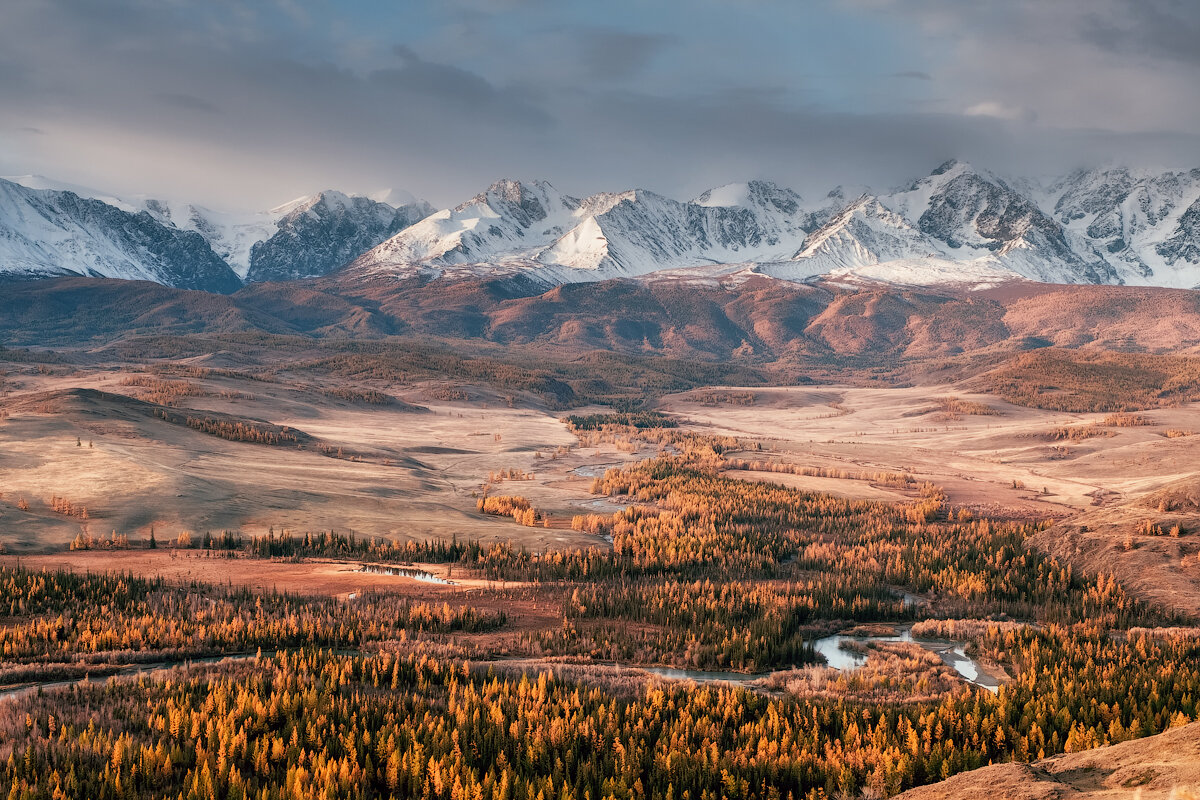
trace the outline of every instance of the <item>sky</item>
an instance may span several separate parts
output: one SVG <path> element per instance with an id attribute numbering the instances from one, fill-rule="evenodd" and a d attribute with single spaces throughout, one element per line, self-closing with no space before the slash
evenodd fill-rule
<path id="1" fill-rule="evenodd" d="M 545 179 L 571 195 L 642 187 L 684 200 L 721 183 L 764 178 L 818 197 L 837 184 L 891 188 L 927 173 L 950 157 L 1005 175 L 1042 178 L 1089 166 L 1118 164 L 1160 169 L 1200 167 L 1200 3 L 1190 0 L 530 0 L 260 0 L 4 0 L 0 7 L 0 175 L 38 174 L 123 195 L 145 194 L 227 208 L 267 208 L 329 187 L 362 194 L 397 188 L 443 207 L 464 201 L 498 178 Z"/>

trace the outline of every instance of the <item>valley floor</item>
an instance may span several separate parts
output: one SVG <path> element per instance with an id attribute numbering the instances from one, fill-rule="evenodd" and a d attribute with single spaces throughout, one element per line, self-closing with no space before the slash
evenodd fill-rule
<path id="1" fill-rule="evenodd" d="M 984 768 L 914 792 L 913 797 L 969 797 L 992 785 L 1019 797 L 1106 797 L 1139 786 L 1150 799 L 1196 779 L 1195 725 L 1141 740 L 1041 761 L 1037 756 L 1153 733 L 1194 718 L 1195 617 L 1200 616 L 1200 403 L 1121 414 L 1049 411 L 1014 405 L 968 381 L 902 388 L 851 386 L 701 387 L 659 397 L 652 413 L 616 414 L 598 406 L 557 412 L 527 393 L 461 380 L 354 380 L 281 361 L 250 363 L 216 352 L 195 358 L 13 366 L 4 377 L 0 413 L 0 611 L 8 607 L 0 683 L 22 687 L 128 672 L 158 657 L 166 663 L 317 644 L 379 670 L 379 659 L 441 659 L 514 677 L 546 671 L 624 698 L 651 695 L 663 684 L 694 702 L 672 675 L 744 689 L 791 714 L 801 704 L 859 704 L 884 725 L 954 725 L 971 706 L 988 709 L 901 764 L 883 744 L 837 779 L 843 759 L 826 752 L 815 771 L 852 788 L 887 792 L 997 760 L 1033 761 Z M 1086 731 L 1056 717 L 1041 680 L 1059 662 L 1073 687 L 1094 686 L 1096 661 L 1124 664 L 1137 689 L 1093 712 Z M 130 601 L 125 587 L 97 587 L 95 575 L 148 579 L 109 631 L 42 597 L 37 575 L 49 576 L 109 609 Z M 178 629 L 156 604 L 163 598 L 181 608 L 207 608 L 203 631 Z M 0 709 L 0 753 L 15 752 L 23 734 Z M 845 722 L 821 724 L 819 737 L 850 736 Z M 207 666 L 242 682 L 244 664 Z M 22 709 L 46 711 L 31 694 L 12 695 Z M 1177 674 L 1180 697 L 1155 682 Z M 812 647 L 844 634 L 827 654 Z M 287 681 L 286 655 L 273 668 Z M 333 668 L 315 655 L 312 670 Z"/>
<path id="2" fill-rule="evenodd" d="M 102 368 L 47 375 L 31 370 L 6 378 L 0 434 L 0 542 L 12 554 L 62 549 L 78 536 L 104 537 L 113 532 L 144 540 L 153 528 L 160 542 L 229 529 L 259 536 L 271 531 L 337 530 L 404 540 L 457 536 L 461 540 L 518 541 L 534 550 L 604 544 L 568 525 L 573 515 L 616 510 L 620 506 L 590 493 L 591 482 L 605 471 L 654 454 L 609 442 L 582 446 L 552 412 L 482 387 L 451 389 L 442 381 L 389 387 L 402 404 L 375 407 L 332 396 L 338 381 L 283 373 L 268 382 L 230 374 L 196 377 L 148 376 L 145 366 L 107 365 Z M 942 488 L 950 505 L 983 516 L 1065 521 L 1074 537 L 1045 536 L 1045 546 L 1067 557 L 1063 547 L 1118 575 L 1126 558 L 1103 555 L 1124 547 L 1126 533 L 1159 511 L 1139 505 L 1140 499 L 1189 480 L 1200 457 L 1199 405 L 1139 412 L 1136 427 L 1105 425 L 1110 414 L 1053 412 L 1022 407 L 953 384 L 907 388 L 821 387 L 700 389 L 664 397 L 657 406 L 690 431 L 752 443 L 755 450 L 728 455 L 768 468 L 735 470 L 730 477 L 773 482 L 848 498 L 900 501 L 914 493 L 875 479 L 879 473 L 904 473 Z M 125 396 L 155 398 L 155 383 L 186 387 L 185 408 L 288 426 L 319 442 L 303 450 L 230 441 L 165 421 L 123 403 Z M 494 492 L 524 495 L 549 517 L 549 527 L 519 529 L 474 510 L 485 484 Z M 1174 584 L 1200 583 L 1200 564 L 1187 537 L 1171 542 L 1143 538 L 1138 571 L 1170 561 Z M 86 520 L 53 510 L 55 497 L 87 510 Z M 943 409 L 950 398 L 973 407 L 974 414 Z M 1094 520 L 1083 544 L 1073 519 Z M 199 371 L 217 367 L 210 358 L 182 363 Z M 1196 508 L 1183 508 L 1179 520 L 1186 529 Z M 80 387 L 105 392 L 91 398 L 71 393 Z M 1185 601 L 1189 609 L 1200 609 L 1199 597 Z"/>

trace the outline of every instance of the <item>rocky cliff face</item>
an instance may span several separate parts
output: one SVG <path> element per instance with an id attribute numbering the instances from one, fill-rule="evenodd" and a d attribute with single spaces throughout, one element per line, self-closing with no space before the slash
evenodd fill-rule
<path id="1" fill-rule="evenodd" d="M 422 200 L 396 207 L 364 197 L 350 197 L 335 191 L 325 191 L 290 210 L 277 221 L 275 233 L 252 245 L 249 256 L 247 281 L 289 280 L 325 275 L 341 267 L 398 232 L 412 225 L 434 210 Z"/>
<path id="2" fill-rule="evenodd" d="M 1120 168 L 1077 172 L 1055 183 L 1048 192 L 1047 204 L 1051 204 L 1055 218 L 1068 229 L 1091 242 L 1097 252 L 1129 283 L 1191 287 L 1200 283 L 1200 170 L 1158 173 Z"/>

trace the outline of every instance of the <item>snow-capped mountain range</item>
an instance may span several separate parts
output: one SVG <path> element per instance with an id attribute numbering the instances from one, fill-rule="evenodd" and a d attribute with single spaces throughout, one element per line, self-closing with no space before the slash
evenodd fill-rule
<path id="1" fill-rule="evenodd" d="M 105 201 L 67 191 L 28 188 L 13 182 L 0 180 L 0 274 L 34 277 L 50 277 L 73 274 L 146 280 L 183 288 L 225 292 L 236 290 L 242 281 L 214 251 L 202 233 L 160 223 L 147 211 L 125 210 Z"/>
<path id="2" fill-rule="evenodd" d="M 428 203 L 394 192 L 384 193 L 391 203 L 329 190 L 261 212 L 223 212 L 192 204 L 141 196 L 124 198 L 35 176 L 0 179 L 0 276 L 52 277 L 72 274 L 158 282 L 175 287 L 222 292 L 234 291 L 248 281 L 297 279 L 328 274 L 434 211 Z"/>
<path id="3" fill-rule="evenodd" d="M 262 213 L 237 215 L 145 198 L 123 200 L 27 177 L 0 182 L 0 273 L 38 276 L 70 273 L 151 280 L 182 287 L 227 291 L 245 281 L 280 280 L 318 276 L 340 269 L 343 280 L 392 276 L 522 274 L 550 285 L 618 277 L 759 274 L 787 280 L 881 281 L 909 285 L 956 283 L 982 285 L 1021 279 L 1053 283 L 1133 284 L 1192 288 L 1200 285 L 1200 170 L 1159 173 L 1118 168 L 1081 171 L 1049 183 L 1007 180 L 952 160 L 910 184 L 885 193 L 834 191 L 811 203 L 793 191 L 762 180 L 722 186 L 683 202 L 640 189 L 575 198 L 542 181 L 501 180 L 459 206 L 438 211 L 413 197 L 371 199 L 328 191 Z"/>

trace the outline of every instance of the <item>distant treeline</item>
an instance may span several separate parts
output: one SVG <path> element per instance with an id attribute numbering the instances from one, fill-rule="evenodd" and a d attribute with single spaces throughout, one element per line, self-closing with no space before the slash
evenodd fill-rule
<path id="1" fill-rule="evenodd" d="M 986 376 L 987 389 L 1018 405 L 1071 413 L 1104 412 L 1127 412 L 1180 405 L 1200 398 L 1200 358 L 1184 356 L 1103 352 L 1094 353 L 1048 348 L 1022 354 Z"/>
<path id="2" fill-rule="evenodd" d="M 675 419 L 661 412 L 655 411 L 639 411 L 635 412 L 622 412 L 582 415 L 570 415 L 565 418 L 569 429 L 573 431 L 589 431 L 600 430 L 607 426 L 622 426 L 640 429 L 663 428 L 675 428 L 679 425 Z"/>
<path id="3" fill-rule="evenodd" d="M 285 426 L 276 426 L 269 423 L 218 417 L 209 414 L 197 415 L 173 412 L 163 408 L 157 408 L 153 411 L 157 417 L 173 424 L 181 424 L 205 434 L 232 441 L 280 446 L 296 445 L 302 443 L 299 435 Z"/>
<path id="4" fill-rule="evenodd" d="M 621 410 L 637 410 L 656 397 L 706 386 L 764 386 L 781 380 L 768 370 L 728 363 L 683 360 L 662 356 L 627 354 L 607 351 L 569 352 L 531 345 L 506 347 L 504 351 L 482 344 L 458 350 L 398 336 L 380 340 L 319 339 L 262 333 L 239 333 L 190 336 L 159 335 L 131 337 L 108 346 L 116 358 L 185 358 L 219 350 L 245 353 L 248 358 L 263 350 L 296 355 L 286 365 L 286 375 L 275 374 L 283 368 L 268 368 L 255 373 L 255 380 L 294 380 L 293 376 L 307 373 L 394 384 L 436 379 L 486 385 L 508 393 L 525 392 L 536 396 L 554 409 L 566 409 L 595 403 Z M 163 373 L 207 377 L 188 370 L 188 365 L 162 365 Z M 229 370 L 211 370 L 208 374 L 241 377 L 242 373 Z"/>

